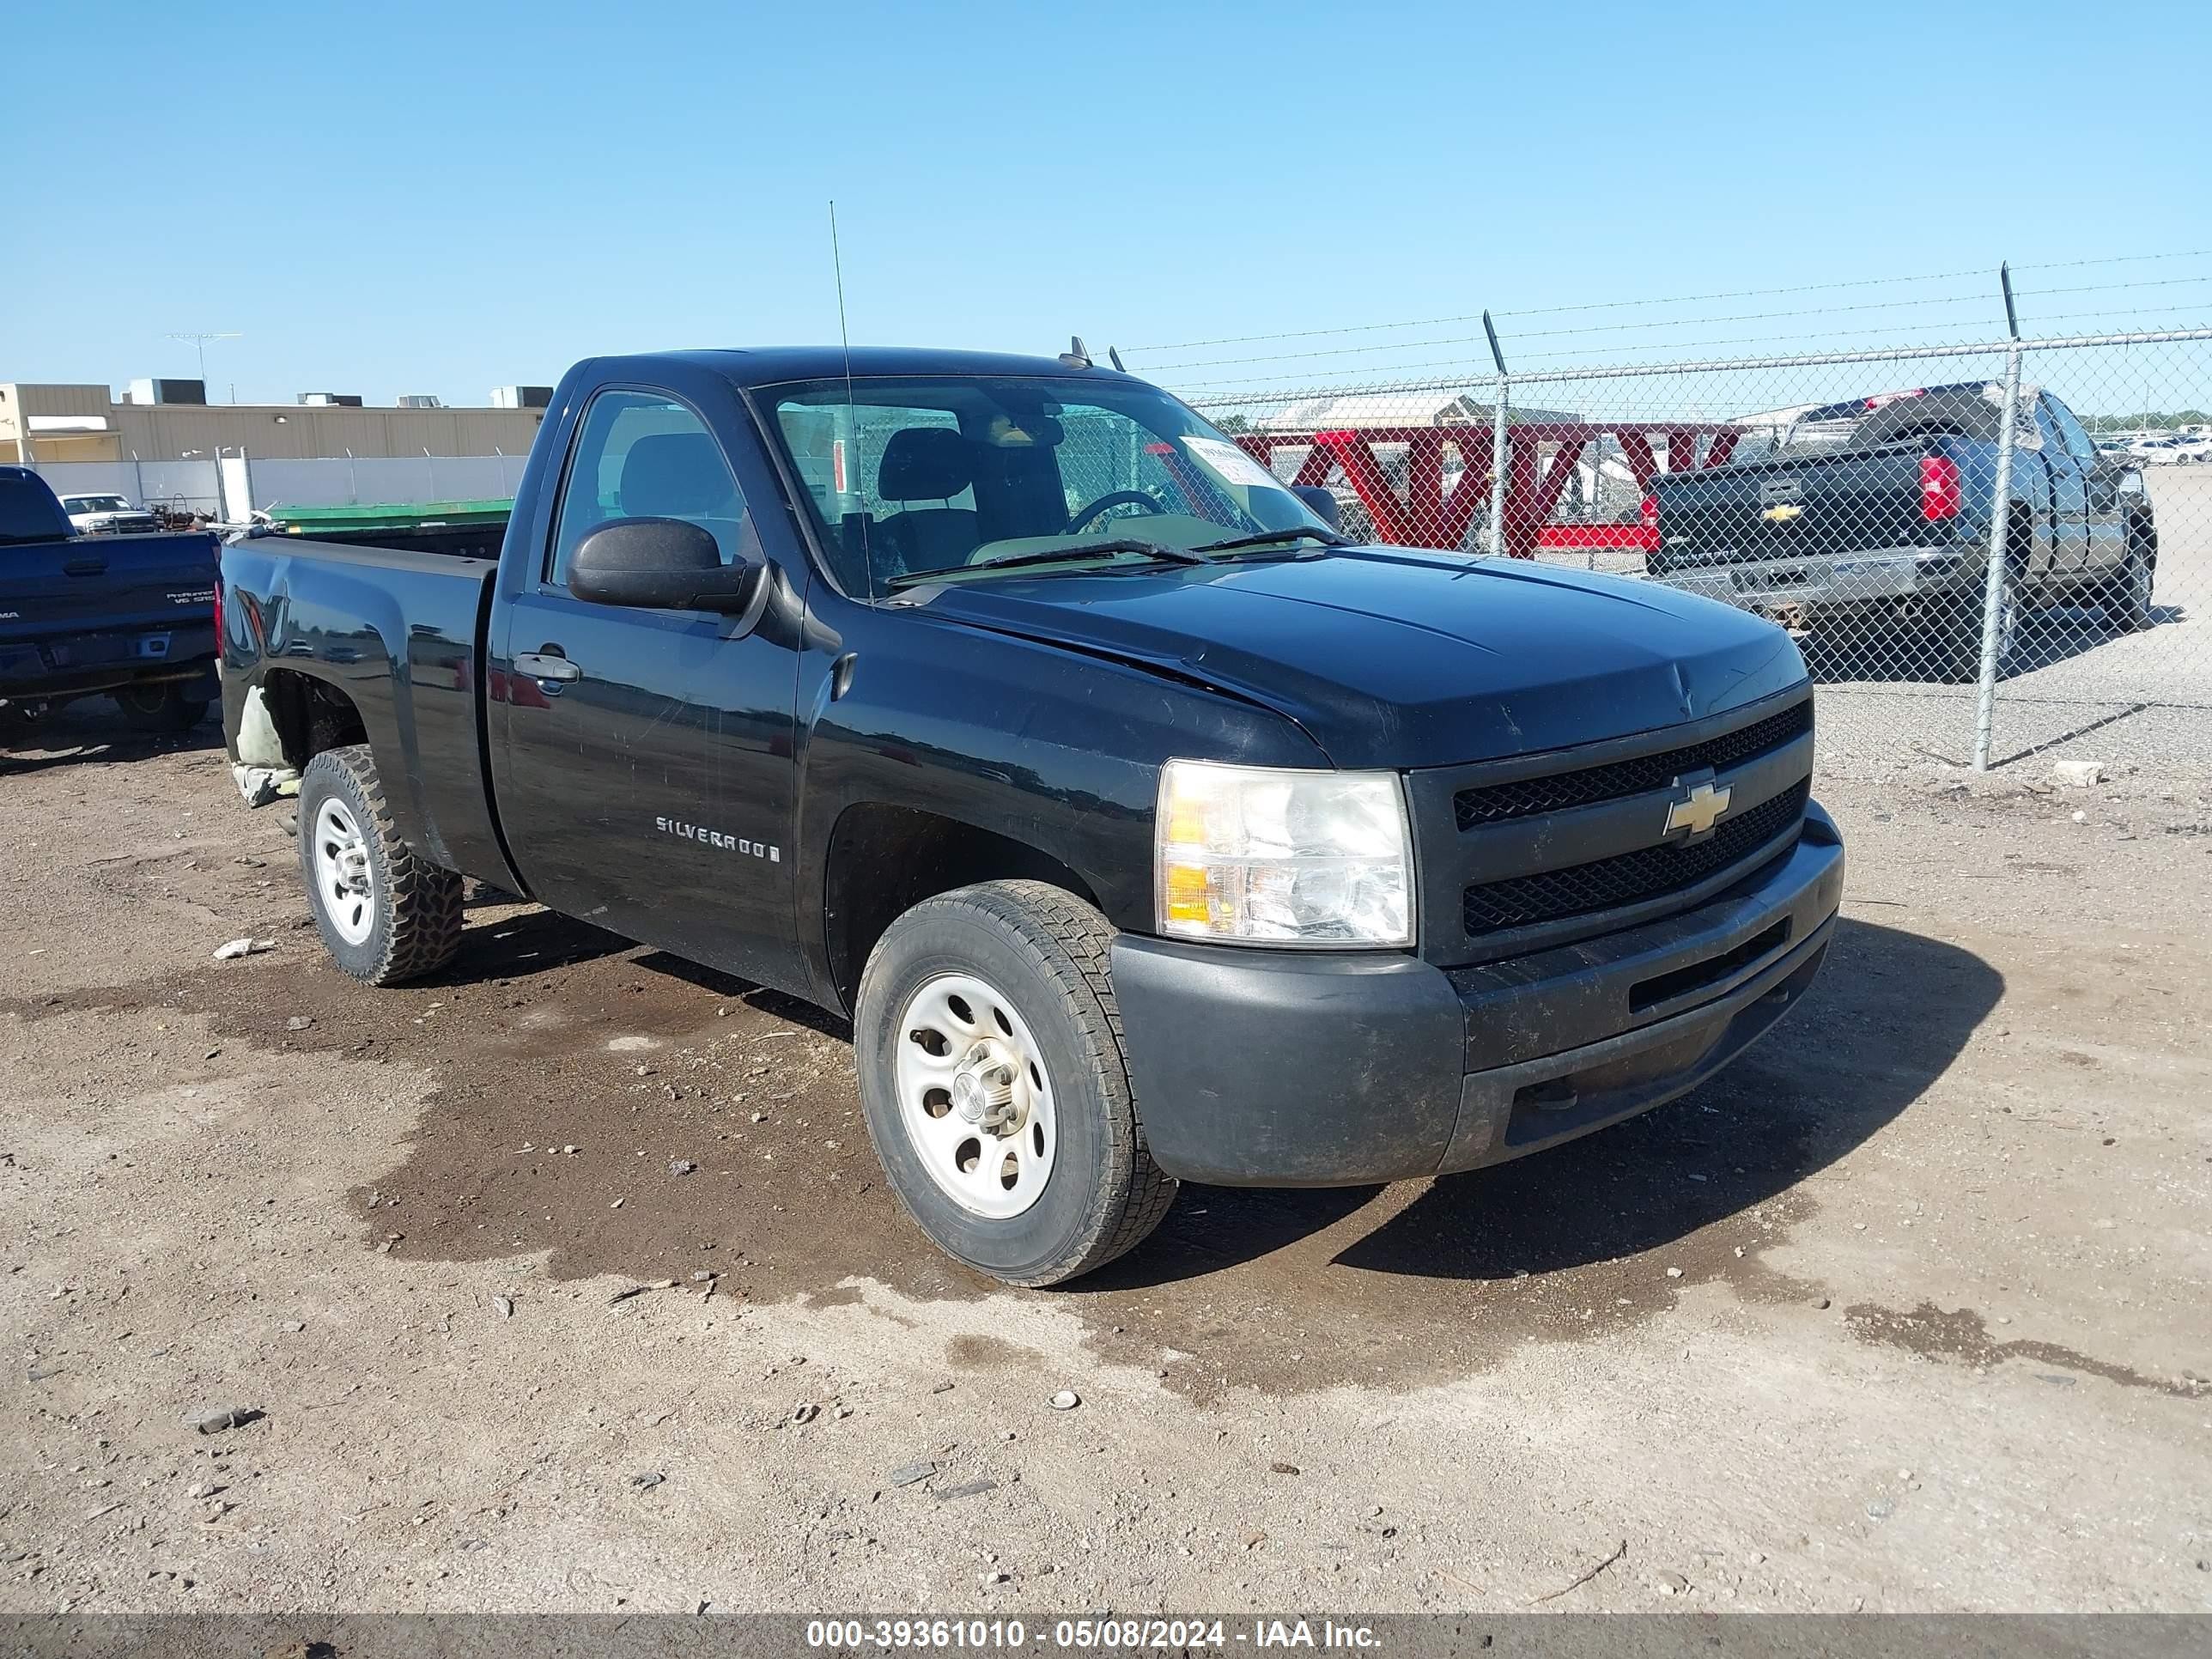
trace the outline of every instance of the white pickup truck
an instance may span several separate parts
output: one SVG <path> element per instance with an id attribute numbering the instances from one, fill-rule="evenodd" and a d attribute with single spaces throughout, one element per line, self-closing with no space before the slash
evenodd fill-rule
<path id="1" fill-rule="evenodd" d="M 143 507 L 133 506 L 125 495 L 113 493 L 77 493 L 59 495 L 61 505 L 76 534 L 82 535 L 153 532 L 161 527 L 155 515 Z"/>

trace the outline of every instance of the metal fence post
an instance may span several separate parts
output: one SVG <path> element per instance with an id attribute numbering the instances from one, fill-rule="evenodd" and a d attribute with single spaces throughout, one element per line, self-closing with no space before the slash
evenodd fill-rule
<path id="1" fill-rule="evenodd" d="M 1492 421 L 1489 515 L 1486 540 L 1489 556 L 1502 557 L 1504 552 L 1504 526 L 1508 448 L 1506 432 L 1510 397 L 1508 375 L 1498 337 L 1487 308 L 1482 313 L 1482 322 L 1497 376 Z"/>
<path id="2" fill-rule="evenodd" d="M 2008 349 L 1984 595 L 1982 645 L 1978 690 L 1973 768 L 1978 773 L 1989 770 L 1996 690 L 2000 665 L 2003 616 L 2008 602 L 2006 572 L 2010 518 L 2010 497 L 2021 369 L 2021 350 L 2016 338 Z M 2008 601 L 2016 606 L 2016 595 Z"/>
<path id="3" fill-rule="evenodd" d="M 1491 480 L 1486 550 L 1491 557 L 1504 556 L 1504 522 L 1508 447 L 1507 431 L 1509 392 L 1507 381 L 1502 375 L 1497 384 L 1493 415 L 1491 451 Z"/>

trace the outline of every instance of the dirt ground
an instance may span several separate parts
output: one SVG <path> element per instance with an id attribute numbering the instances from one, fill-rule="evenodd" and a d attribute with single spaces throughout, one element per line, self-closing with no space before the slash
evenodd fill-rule
<path id="1" fill-rule="evenodd" d="M 1858 765 L 1823 782 L 1854 860 L 1844 930 L 1823 983 L 1791 1021 L 1716 1084 L 1626 1127 L 1494 1171 L 1378 1189 L 1282 1194 L 1189 1188 L 1150 1244 L 1099 1278 L 1053 1293 L 1007 1292 L 940 1258 L 896 1210 L 867 1147 L 845 1032 L 830 1018 L 491 894 L 478 896 L 460 958 L 433 984 L 372 993 L 328 966 L 306 916 L 283 807 L 248 814 L 229 787 L 214 730 L 149 744 L 90 703 L 0 760 L 0 1230 L 10 1475 L 0 1497 L 0 1610 L 1341 1609 L 2212 1609 L 2212 823 L 2202 788 L 2135 775 L 2090 790 L 2044 790 L 2039 762 L 1971 786 L 1934 766 Z M 219 1407 L 255 1415 L 206 1435 L 188 1421 Z M 241 934 L 274 947 L 235 962 L 210 953 Z"/>

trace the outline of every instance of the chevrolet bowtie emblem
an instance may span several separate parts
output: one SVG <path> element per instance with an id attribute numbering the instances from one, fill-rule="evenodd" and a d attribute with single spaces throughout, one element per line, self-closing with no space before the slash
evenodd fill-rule
<path id="1" fill-rule="evenodd" d="M 1781 524 L 1791 521 L 1801 516 L 1804 510 L 1802 504 L 1784 503 L 1767 507 L 1761 516 L 1770 523 Z"/>
<path id="2" fill-rule="evenodd" d="M 1665 825 L 1666 834 L 1687 828 L 1694 836 L 1711 830 L 1729 809 L 1732 793 L 1730 787 L 1702 781 L 1688 791 L 1686 796 L 1670 804 Z"/>

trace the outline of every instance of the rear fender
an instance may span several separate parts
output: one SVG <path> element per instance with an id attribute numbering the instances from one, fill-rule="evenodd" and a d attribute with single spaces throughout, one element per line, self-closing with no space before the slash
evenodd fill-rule
<path id="1" fill-rule="evenodd" d="M 313 567 L 309 592 L 295 592 L 291 578 L 305 568 L 272 560 L 269 581 L 254 602 L 252 625 L 260 647 L 258 660 L 240 681 L 225 680 L 226 729 L 234 766 L 276 769 L 281 793 L 283 770 L 301 768 L 309 757 L 280 720 L 271 702 L 282 695 L 274 676 L 293 675 L 328 686 L 355 709 L 374 757 L 400 837 L 441 863 L 448 861 L 424 798 L 413 683 L 409 673 L 407 625 L 394 596 L 337 567 Z"/>

